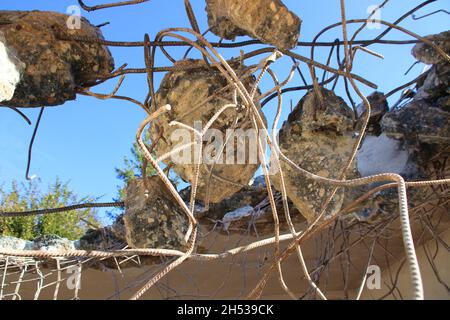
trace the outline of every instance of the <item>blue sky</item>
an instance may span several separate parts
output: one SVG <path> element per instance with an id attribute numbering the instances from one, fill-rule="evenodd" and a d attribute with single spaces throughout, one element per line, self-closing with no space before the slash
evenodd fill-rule
<path id="1" fill-rule="evenodd" d="M 76 101 L 68 102 L 62 106 L 46 108 L 34 146 L 31 174 L 35 174 L 41 179 L 43 186 L 54 181 L 58 177 L 64 181 L 70 181 L 71 188 L 81 195 L 102 196 L 101 201 L 109 201 L 116 196 L 119 182 L 113 169 L 123 165 L 123 157 L 128 154 L 134 139 L 135 131 L 146 114 L 136 106 L 125 101 L 111 100 L 103 101 L 88 97 L 79 96 Z M 144 4 L 82 13 L 93 25 L 108 21 L 112 23 L 102 28 L 105 38 L 109 40 L 142 40 L 146 32 L 152 39 L 159 30 L 170 27 L 188 27 L 189 23 L 185 13 L 183 0 L 153 0 Z M 424 65 L 416 66 L 407 76 L 403 75 L 414 61 L 410 53 L 411 45 L 392 46 L 375 45 L 370 48 L 384 55 L 386 59 L 382 60 L 360 52 L 355 63 L 354 72 L 379 85 L 379 90 L 385 92 L 416 77 Z M 13 179 L 23 183 L 25 174 L 28 144 L 33 128 L 25 123 L 17 114 L 6 108 L 0 108 L 0 185 L 8 186 Z M 284 0 L 285 4 L 303 20 L 300 41 L 310 41 L 323 27 L 340 20 L 339 0 Z M 1 1 L 0 10 L 49 10 L 65 13 L 68 7 L 78 3 L 73 0 L 18 0 L 14 1 Z M 440 13 L 433 16 L 416 21 L 409 17 L 400 24 L 422 36 L 448 30 L 450 25 L 448 15 Z M 126 62 L 131 67 L 143 67 L 143 48 L 111 48 L 117 67 Z M 141 101 L 145 98 L 147 91 L 145 75 L 129 75 L 118 93 L 133 97 Z M 410 0 L 391 0 L 382 12 L 381 19 L 392 22 L 408 10 L 423 2 Z M 367 7 L 383 2 L 374 0 L 347 0 L 347 15 L 349 19 L 367 17 Z M 204 0 L 191 0 L 202 31 L 207 30 L 207 25 Z M 286 77 L 291 66 L 290 59 L 284 56 L 274 67 L 281 80 Z M 450 0 L 439 0 L 416 13 L 421 15 L 449 7 Z M 296 104 L 305 92 L 285 94 L 283 120 L 288 116 L 290 99 Z M 337 28 L 323 35 L 321 40 L 332 41 L 341 35 L 341 29 Z M 359 39 L 372 39 L 382 31 L 366 29 L 360 34 Z M 91 90 L 95 92 L 109 93 L 116 81 L 112 81 Z M 329 48 L 317 50 L 316 60 L 325 63 Z M 269 122 L 273 119 L 275 104 L 271 103 L 264 108 Z M 394 30 L 386 39 L 412 39 Z M 221 49 L 221 53 L 226 57 L 237 56 L 239 51 L 232 49 Z M 24 109 L 25 113 L 35 122 L 39 109 Z M 171 55 L 181 58 L 186 49 L 170 48 Z M 156 61 L 157 66 L 169 66 L 169 62 L 159 54 Z M 296 48 L 296 52 L 309 56 L 309 48 Z M 301 79 L 297 74 L 289 85 L 300 85 Z M 269 89 L 270 82 L 262 81 L 262 91 Z M 336 91 L 344 98 L 342 81 Z M 109 1 L 86 1 L 90 5 L 104 3 Z M 362 92 L 370 94 L 372 89 L 361 86 Z M 157 86 L 163 74 L 158 74 L 155 81 Z M 207 38 L 216 42 L 218 38 L 210 34 Z M 301 65 L 302 70 L 307 74 L 307 66 Z M 350 26 L 350 31 L 355 30 L 355 26 Z M 190 57 L 198 57 L 194 52 Z"/>

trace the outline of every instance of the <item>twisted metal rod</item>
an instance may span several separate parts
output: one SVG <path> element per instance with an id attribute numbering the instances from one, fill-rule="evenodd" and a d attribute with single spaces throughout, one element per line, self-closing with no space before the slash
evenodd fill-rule
<path id="1" fill-rule="evenodd" d="M 27 163 L 25 175 L 26 180 L 27 180 L 31 181 L 32 179 L 33 178 L 29 177 L 29 173 L 31 165 L 32 157 L 32 152 L 34 143 L 41 120 L 45 107 L 41 107 L 40 110 L 32 135 L 29 145 L 28 152 Z"/>
<path id="2" fill-rule="evenodd" d="M 411 276 L 415 287 L 416 299 L 423 299 L 423 287 L 421 281 L 420 274 L 413 244 L 409 222 L 406 193 L 406 187 L 403 178 L 397 175 L 386 175 L 386 178 L 397 180 L 399 192 L 400 209 L 402 225 L 402 233 L 405 245 L 405 249 L 407 254 L 410 267 Z M 422 41 L 435 48 L 446 60 L 450 61 L 450 57 L 432 42 L 398 26 L 379 20 L 375 21 L 387 25 L 391 28 L 397 29 L 417 38 Z M 346 73 L 353 87 L 363 100 L 363 101 L 366 106 L 367 112 L 362 131 L 364 133 L 369 118 L 366 116 L 370 114 L 370 104 L 365 97 L 359 90 L 353 80 L 351 75 L 349 75 L 349 68 Z M 347 68 L 349 65 L 349 50 L 346 29 L 346 23 L 351 21 L 345 20 L 345 13 L 343 8 L 341 12 L 343 15 L 342 22 L 337 25 L 343 24 L 343 30 L 346 54 Z M 265 284 L 264 278 L 253 291 L 250 296 L 260 294 Z M 309 229 L 310 230 L 319 221 L 325 211 L 323 209 L 321 213 Z M 325 208 L 330 201 L 336 190 L 336 188 L 327 200 Z M 363 22 L 367 20 L 353 20 L 350 22 Z M 352 161 L 356 150 L 354 150 L 352 158 L 349 162 L 349 166 Z M 292 244 L 285 252 L 292 251 Z M 362 135 L 357 144 L 358 146 L 361 141 Z M 288 160 L 288 159 L 282 155 L 283 159 Z M 341 8 L 342 8 L 343 0 L 341 0 Z M 297 166 L 296 169 L 302 169 Z M 290 163 L 291 165 L 295 165 L 294 163 Z"/>
<path id="3" fill-rule="evenodd" d="M 131 5 L 138 4 L 150 1 L 151 0 L 136 0 L 124 1 L 106 4 L 91 6 L 86 5 L 83 0 L 78 0 L 79 5 L 85 10 L 89 12 L 97 10 L 115 7 Z"/>
<path id="4" fill-rule="evenodd" d="M 136 301 L 158 281 L 173 269 L 175 268 L 185 261 L 192 253 L 194 251 L 197 234 L 197 221 L 193 214 L 193 209 L 191 210 L 188 208 L 173 185 L 164 173 L 156 161 L 150 153 L 142 140 L 142 133 L 145 126 L 162 114 L 171 110 L 171 105 L 166 105 L 159 108 L 154 113 L 150 115 L 142 122 L 137 131 L 136 138 L 137 143 L 146 159 L 152 164 L 161 179 L 187 216 L 189 224 L 187 232 L 185 236 L 185 241 L 187 242 L 188 248 L 186 252 L 158 273 L 139 290 L 131 299 Z"/>
<path id="5" fill-rule="evenodd" d="M 232 249 L 224 253 L 215 255 L 197 255 L 193 254 L 186 258 L 195 259 L 201 260 L 204 259 L 208 261 L 208 259 L 219 259 L 224 257 L 242 252 L 247 252 L 245 251 L 250 250 L 272 243 L 278 243 L 279 241 L 283 241 L 295 238 L 295 246 L 297 247 L 301 240 L 305 238 L 307 237 L 310 231 L 314 232 L 322 227 L 320 225 L 317 229 L 307 230 L 304 232 L 297 233 L 293 237 L 292 233 L 289 235 L 281 236 L 277 239 L 270 238 L 262 241 L 256 242 L 250 245 Z M 410 182 L 404 183 L 405 187 L 407 186 L 420 187 L 428 185 L 440 184 L 445 183 L 449 183 L 450 179 L 445 179 L 443 180 L 432 181 L 414 182 Z M 182 252 L 176 251 L 165 250 L 151 249 L 147 249 L 147 254 L 152 255 L 170 255 L 172 254 L 176 256 L 178 255 L 181 256 L 187 254 Z M 352 75 L 348 73 L 351 68 L 351 62 L 350 65 L 346 63 L 347 68 L 346 72 L 340 73 L 338 69 L 336 74 L 342 75 L 347 78 L 352 82 Z M 385 186 L 393 187 L 396 186 L 399 188 L 399 192 L 400 202 L 407 202 L 407 198 L 401 199 L 401 194 L 400 188 L 401 190 L 400 181 L 396 181 L 395 183 L 386 185 Z M 346 40 L 344 35 L 344 41 L 341 43 L 345 44 L 345 48 L 348 50 L 349 46 L 348 40 Z M 232 79 L 236 81 L 235 86 L 239 88 L 239 79 Z M 360 43 L 362 42 L 354 42 L 350 41 L 350 45 Z M 345 180 L 339 179 L 335 181 L 344 182 L 349 182 Z M 124 255 L 124 250 L 119 253 L 114 254 L 120 255 Z M 242 87 L 239 93 L 245 95 L 245 91 L 242 91 Z M 418 41 L 414 40 L 407 43 L 417 43 Z M 145 250 L 143 251 L 134 251 L 137 252 L 141 252 L 145 256 Z M 312 47 L 321 43 L 311 44 Z M 221 71 L 225 70 L 225 72 L 228 71 L 226 67 Z M 281 160 L 286 161 L 282 156 L 281 155 Z M 83 252 L 77 251 L 79 255 Z M 351 55 L 346 54 L 346 58 Z M 326 182 L 322 181 L 324 183 L 330 183 L 330 181 Z M 142 151 L 146 150 L 145 144 L 144 147 L 145 147 Z M 343 19 L 344 25 L 345 23 L 345 19 Z M 259 120 L 254 118 L 256 122 Z M 334 45 L 336 43 L 329 43 Z M 370 111 L 370 104 L 368 108 Z M 434 1 L 428 1 L 429 3 Z M 381 44 L 382 40 L 379 40 Z M 325 42 L 323 45 L 327 45 Z M 50 254 L 56 254 L 55 252 Z M 256 44 L 254 43 L 248 43 L 251 44 Z M 100 255 L 101 250 L 98 254 Z M 207 45 L 204 46 L 207 47 Z M 142 146 L 139 147 L 142 148 Z M 270 147 L 273 148 L 273 146 Z M 368 20 L 363 20 L 366 21 Z M 370 42 L 365 42 L 368 43 Z M 361 43 L 364 44 L 366 43 Z M 308 60 L 304 61 L 305 62 Z M 387 180 L 382 180 L 385 181 Z M 409 226 L 409 221 L 408 224 Z M 167 271 L 168 272 L 171 270 Z M 304 234 L 304 238 L 303 237 Z"/>
<path id="6" fill-rule="evenodd" d="M 410 236 L 409 224 L 405 228 L 405 223 L 409 222 L 408 207 L 407 203 L 406 188 L 405 182 L 401 176 L 397 174 L 382 174 L 369 177 L 351 180 L 337 180 L 320 177 L 310 173 L 299 167 L 283 154 L 278 148 L 277 152 L 281 155 L 284 160 L 305 175 L 317 181 L 322 181 L 335 186 L 357 186 L 364 184 L 382 181 L 393 181 L 398 183 L 399 203 L 403 224 L 403 230 L 404 240 L 407 240 Z M 252 107 L 254 115 L 265 132 L 267 132 L 264 122 L 259 114 L 257 109 L 246 89 L 237 77 L 234 71 L 215 49 L 200 35 L 190 30 L 175 28 L 166 30 L 167 35 L 187 41 L 188 39 L 169 32 L 170 31 L 184 31 L 193 34 L 197 39 L 205 44 L 218 59 L 222 64 L 217 66 L 219 70 L 225 69 L 224 75 L 233 81 L 241 97 L 247 103 Z M 420 277 L 411 270 L 414 280 L 416 284 L 420 282 Z M 415 249 L 411 243 L 405 241 L 405 245 L 410 252 Z M 293 245 L 289 245 L 289 249 L 296 248 L 296 240 Z M 202 48 L 195 46 L 205 54 L 209 54 Z M 368 110 L 370 110 L 370 103 L 365 99 Z M 352 154 L 352 158 L 349 162 L 349 166 L 355 156 Z M 414 261 L 410 259 L 411 265 Z M 364 133 L 365 126 L 362 127 Z M 370 111 L 366 113 L 370 115 Z M 350 76 L 350 81 L 353 81 Z M 276 142 L 274 144 L 276 149 Z M 367 118 L 366 125 L 368 121 Z"/>
<path id="7" fill-rule="evenodd" d="M 90 208 L 95 208 L 118 207 L 124 207 L 125 205 L 123 201 L 118 202 L 114 202 L 94 203 L 86 203 L 78 204 L 56 208 L 43 209 L 26 211 L 6 212 L 0 212 L 0 217 L 21 217 L 38 215 L 51 214 L 71 211 L 74 210 Z"/>

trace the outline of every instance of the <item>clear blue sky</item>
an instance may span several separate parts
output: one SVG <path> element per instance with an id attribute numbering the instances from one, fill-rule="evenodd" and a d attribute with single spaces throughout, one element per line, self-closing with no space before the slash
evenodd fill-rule
<path id="1" fill-rule="evenodd" d="M 58 177 L 64 181 L 70 181 L 71 188 L 81 195 L 103 196 L 101 201 L 109 201 L 116 196 L 118 181 L 114 169 L 123 165 L 123 156 L 128 155 L 138 125 L 146 115 L 138 107 L 127 102 L 111 100 L 102 101 L 87 97 L 79 96 L 76 101 L 67 102 L 64 106 L 46 108 L 34 147 L 31 174 L 36 174 L 42 181 L 43 186 L 54 181 Z M 144 4 L 82 13 L 93 25 L 108 21 L 112 23 L 102 28 L 105 38 L 111 40 L 142 40 L 145 32 L 153 37 L 159 30 L 170 27 L 188 27 L 189 23 L 184 10 L 183 0 L 153 0 Z M 416 77 L 424 66 L 416 66 L 408 76 L 403 75 L 415 60 L 410 54 L 411 45 L 396 46 L 376 45 L 370 48 L 386 56 L 383 61 L 363 53 L 358 54 L 354 71 L 379 85 L 379 90 L 385 92 Z M 17 114 L 5 108 L 0 108 L 0 183 L 6 187 L 15 179 L 20 182 L 24 181 L 28 144 L 33 128 L 25 123 Z M 325 26 L 340 20 L 339 0 L 284 0 L 285 4 L 303 19 L 301 41 L 309 41 Z M 69 6 L 78 4 L 73 0 L 23 0 L 19 1 L 1 1 L 0 10 L 47 10 L 65 12 Z M 421 35 L 426 35 L 448 30 L 450 25 L 448 15 L 440 13 L 431 17 L 416 21 L 409 17 L 401 25 Z M 139 48 L 111 48 L 117 67 L 126 62 L 131 67 L 143 67 L 143 50 Z M 130 96 L 142 101 L 147 93 L 146 78 L 142 75 L 129 75 L 118 94 Z M 392 22 L 406 11 L 422 2 L 413 0 L 391 0 L 382 12 L 382 19 Z M 380 4 L 382 0 L 347 0 L 347 18 L 366 18 L 369 5 Z M 206 30 L 207 25 L 204 0 L 191 0 L 202 31 Z M 291 65 L 290 59 L 285 57 L 274 66 L 281 80 L 285 78 Z M 297 92 L 285 95 L 283 120 L 288 116 L 290 98 L 296 104 L 305 92 Z M 418 15 L 449 7 L 450 0 L 440 0 L 419 11 Z M 342 33 L 338 28 L 325 34 L 320 40 L 332 41 Z M 115 84 L 114 80 L 92 90 L 96 92 L 108 93 Z M 366 30 L 358 38 L 371 39 L 382 30 Z M 269 123 L 273 119 L 274 103 L 264 107 Z M 394 31 L 386 39 L 412 39 L 407 36 Z M 225 57 L 237 56 L 240 52 L 233 49 L 221 49 Z M 34 122 L 38 114 L 38 109 L 23 109 Z M 318 50 L 317 59 L 325 63 L 328 49 Z M 183 55 L 184 49 L 170 48 L 172 55 L 178 57 Z M 171 65 L 159 55 L 156 62 L 158 66 Z M 297 52 L 309 56 L 309 48 L 296 48 Z M 110 2 L 106 1 L 85 0 L 88 5 Z M 290 85 L 298 85 L 302 82 L 297 74 Z M 269 88 L 270 82 L 262 82 L 263 92 Z M 362 86 L 364 94 L 370 94 L 372 89 Z M 337 93 L 344 97 L 342 86 L 338 86 Z M 216 41 L 217 37 L 209 35 L 209 40 Z M 301 65 L 302 70 L 307 74 L 307 66 Z M 162 75 L 158 75 L 156 79 L 157 85 Z"/>

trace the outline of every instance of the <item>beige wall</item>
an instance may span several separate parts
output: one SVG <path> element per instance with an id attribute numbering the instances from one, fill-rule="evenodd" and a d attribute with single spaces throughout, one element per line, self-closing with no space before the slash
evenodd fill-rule
<path id="1" fill-rule="evenodd" d="M 450 295 L 446 288 L 439 282 L 431 266 L 426 257 L 423 246 L 417 249 L 417 256 L 419 261 L 424 287 L 425 299 L 450 299 Z M 450 284 L 450 257 L 449 253 L 443 245 L 439 243 L 438 252 L 434 262 L 439 273 L 441 280 L 448 285 Z M 412 288 L 407 265 L 404 264 L 399 276 L 397 285 L 404 299 L 412 299 Z M 365 290 L 362 295 L 361 299 L 375 299 L 381 297 L 389 291 L 387 284 L 391 283 L 390 282 L 389 272 L 385 270 L 382 274 L 382 286 L 380 290 Z M 428 250 L 427 251 L 433 255 L 436 253 L 436 241 L 430 240 L 425 245 Z M 443 241 L 448 244 L 450 243 L 450 230 L 448 230 L 440 235 Z M 395 277 L 395 272 L 399 269 L 401 262 L 397 262 L 390 267 Z M 392 295 L 388 299 L 395 299 Z"/>
<path id="2" fill-rule="evenodd" d="M 263 261 L 265 253 L 270 257 L 271 252 L 268 248 L 245 255 L 239 255 L 234 258 L 213 262 L 186 262 L 159 282 L 159 289 L 153 288 L 142 298 L 147 299 L 159 299 L 169 296 L 173 297 L 180 294 L 177 298 L 192 299 L 190 298 L 242 299 L 255 285 L 260 278 L 268 264 L 261 269 L 258 264 Z M 121 272 L 111 270 L 104 272 L 87 268 L 83 273 L 80 299 L 127 299 L 142 285 L 126 288 L 145 274 L 149 277 L 157 268 L 142 267 L 126 269 Z M 423 248 L 419 247 L 417 251 L 425 287 L 425 295 L 427 299 L 450 299 L 448 292 L 437 280 L 425 256 Z M 353 269 L 351 269 L 348 285 L 349 299 L 354 299 L 362 278 L 362 274 L 367 262 L 368 253 L 367 246 L 359 245 L 352 249 L 351 253 Z M 324 289 L 328 299 L 340 299 L 344 297 L 342 289 L 343 287 L 341 263 L 337 258 L 330 266 L 328 274 L 322 276 L 320 287 Z M 283 270 L 287 284 L 299 296 L 308 288 L 308 284 L 302 278 L 302 273 L 296 256 L 294 255 L 283 264 Z M 443 282 L 450 283 L 450 263 L 449 254 L 441 244 L 435 262 Z M 397 271 L 399 263 L 395 257 L 401 258 L 405 255 L 400 233 L 397 237 L 390 240 L 389 251 L 393 256 L 391 260 L 391 268 L 393 275 Z M 287 299 L 288 297 L 281 288 L 276 276 L 272 276 L 264 292 L 263 299 Z M 362 299 L 377 299 L 388 291 L 389 274 L 385 269 L 382 273 L 382 286 L 380 290 L 363 290 Z M 404 299 L 412 298 L 408 270 L 405 263 L 399 276 L 398 287 Z M 306 243 L 303 248 L 306 261 L 311 271 L 318 251 L 323 249 L 312 239 Z M 212 248 L 211 252 L 220 252 L 225 247 L 235 247 L 241 239 L 223 236 L 219 236 L 215 241 L 216 245 Z M 32 299 L 36 290 L 36 281 L 24 285 L 21 293 L 23 299 Z M 61 283 L 60 299 L 69 299 L 73 297 L 73 291 L 67 290 L 65 283 Z M 375 251 L 374 256 L 374 263 L 379 264 L 382 269 L 387 267 L 383 263 L 383 253 Z M 42 292 L 40 299 L 53 299 L 54 287 L 50 287 Z M 447 231 L 440 234 L 445 243 L 450 243 L 450 229 L 446 227 Z M 436 249 L 436 241 L 427 241 L 426 245 L 432 254 Z M 55 280 L 56 274 L 47 277 L 45 284 Z M 117 289 L 124 290 L 117 296 L 112 296 Z M 388 299 L 394 299 L 391 295 Z"/>

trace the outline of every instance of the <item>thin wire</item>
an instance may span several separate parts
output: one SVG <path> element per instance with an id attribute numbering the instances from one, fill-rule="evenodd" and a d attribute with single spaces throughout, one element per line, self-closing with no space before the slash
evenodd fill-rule
<path id="1" fill-rule="evenodd" d="M 25 176 L 27 180 L 31 181 L 32 179 L 29 175 L 30 168 L 32 159 L 32 152 L 33 146 L 37 132 L 45 107 L 42 107 L 40 110 L 31 139 L 29 145 L 28 151 L 28 155 L 26 171 Z"/>

